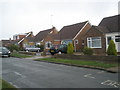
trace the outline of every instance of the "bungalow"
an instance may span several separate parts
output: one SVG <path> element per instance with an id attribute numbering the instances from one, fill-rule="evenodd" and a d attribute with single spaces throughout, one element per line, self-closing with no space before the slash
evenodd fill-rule
<path id="1" fill-rule="evenodd" d="M 117 52 L 120 52 L 120 46 L 119 48 L 120 44 L 120 35 L 118 29 L 119 29 L 118 26 L 120 26 L 119 24 L 120 24 L 118 19 L 120 19 L 120 15 L 115 15 L 117 16 L 113 16 L 104 18 L 103 19 L 98 26 L 92 26 L 86 33 L 84 37 L 85 42 L 85 46 L 87 46 L 91 48 L 93 48 L 94 52 L 94 53 L 101 54 L 105 54 L 109 44 L 110 40 L 113 40 L 116 46 Z"/>
<path id="2" fill-rule="evenodd" d="M 59 34 L 59 38 L 61 42 L 61 44 L 67 44 L 70 43 L 68 42 L 73 43 L 75 51 L 75 52 L 80 51 L 81 51 L 84 46 L 84 41 L 81 39 L 85 34 L 91 27 L 91 23 L 90 25 L 89 21 L 84 21 L 86 22 L 83 22 L 71 25 L 65 26 L 60 30 L 58 34 Z"/>
<path id="3" fill-rule="evenodd" d="M 28 37 L 24 39 L 23 44 L 23 48 L 28 47 L 34 46 L 35 45 L 34 40 L 34 36 L 30 37 Z"/>
<path id="4" fill-rule="evenodd" d="M 29 33 L 15 35 L 13 37 L 13 42 L 12 40 L 11 44 L 15 44 L 19 46 L 20 48 L 24 48 L 24 44 L 23 43 L 25 39 L 25 38 L 32 37 L 33 37 L 33 32 L 27 32 Z"/>
<path id="5" fill-rule="evenodd" d="M 24 47 L 29 46 L 42 45 L 44 45 L 45 50 L 50 48 L 54 40 L 53 38 L 55 38 L 55 34 L 59 33 L 58 32 L 55 27 L 51 27 L 53 28 L 45 30 L 39 32 L 38 34 L 33 37 L 29 37 L 25 39 L 24 43 Z"/>
<path id="6" fill-rule="evenodd" d="M 45 50 L 48 51 L 52 45 L 56 45 L 60 44 L 60 42 L 58 32 L 56 33 L 49 34 L 45 39 L 44 37 L 45 46 Z"/>

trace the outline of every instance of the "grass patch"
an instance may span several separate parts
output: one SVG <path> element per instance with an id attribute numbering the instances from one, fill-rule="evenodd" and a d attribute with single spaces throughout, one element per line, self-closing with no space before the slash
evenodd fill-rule
<path id="1" fill-rule="evenodd" d="M 24 58 L 33 57 L 30 55 L 22 54 L 18 53 L 11 53 L 11 56 L 14 57 L 20 58 Z"/>
<path id="2" fill-rule="evenodd" d="M 93 61 L 89 61 L 77 60 L 64 59 L 56 58 L 44 58 L 40 59 L 36 59 L 34 60 L 41 61 L 45 61 L 52 62 L 61 63 L 68 64 L 77 65 L 81 65 L 85 66 L 83 65 L 90 66 L 99 67 L 104 68 L 108 68 L 115 67 L 118 65 L 116 64 L 110 64 L 102 62 Z"/>
<path id="3" fill-rule="evenodd" d="M 0 79 L 0 89 L 5 90 L 11 89 L 14 90 L 19 90 L 7 82 L 3 80 Z"/>

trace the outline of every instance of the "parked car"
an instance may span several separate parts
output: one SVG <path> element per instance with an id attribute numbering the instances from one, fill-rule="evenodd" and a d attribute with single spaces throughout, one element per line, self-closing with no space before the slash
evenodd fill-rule
<path id="1" fill-rule="evenodd" d="M 60 44 L 58 45 L 54 45 L 50 48 L 49 52 L 53 55 L 57 53 L 67 53 L 67 45 L 65 44 Z"/>
<path id="2" fill-rule="evenodd" d="M 39 52 L 40 50 L 40 48 L 33 46 L 29 46 L 31 47 L 26 47 L 25 50 L 26 52 L 30 52 L 28 51 L 33 52 Z"/>
<path id="3" fill-rule="evenodd" d="M 5 47 L 0 47 L 0 56 L 5 57 L 10 57 L 11 52 Z"/>

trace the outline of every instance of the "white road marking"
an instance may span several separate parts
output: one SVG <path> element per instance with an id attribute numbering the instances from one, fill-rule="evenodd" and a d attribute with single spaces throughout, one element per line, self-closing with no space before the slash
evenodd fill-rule
<path id="1" fill-rule="evenodd" d="M 9 82 L 10 84 L 17 88 L 19 88 L 16 84 L 15 86 L 12 82 Z"/>
<path id="2" fill-rule="evenodd" d="M 22 77 L 23 78 L 27 77 L 17 72 L 14 72 L 15 74 Z"/>
<path id="3" fill-rule="evenodd" d="M 101 72 L 96 72 L 99 74 L 104 73 L 104 71 L 99 71 Z"/>
<path id="4" fill-rule="evenodd" d="M 115 81 L 109 80 L 107 80 L 101 83 L 103 85 L 112 86 L 116 88 L 119 88 L 120 87 L 120 83 Z"/>
<path id="5" fill-rule="evenodd" d="M 94 79 L 96 77 L 90 76 L 93 74 L 86 74 L 88 75 L 84 75 L 84 77 L 89 78 L 93 78 Z"/>
<path id="6" fill-rule="evenodd" d="M 20 76 L 21 76 L 23 75 L 17 72 L 13 72 L 16 74 Z"/>

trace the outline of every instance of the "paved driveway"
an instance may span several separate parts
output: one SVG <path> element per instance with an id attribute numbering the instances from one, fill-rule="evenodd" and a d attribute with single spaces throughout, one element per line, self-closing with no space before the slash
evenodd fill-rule
<path id="1" fill-rule="evenodd" d="M 2 61 L 2 75 L 3 79 L 9 82 L 15 86 L 19 88 L 116 88 L 119 86 L 118 79 L 118 73 L 111 73 L 100 70 L 84 68 L 62 65 L 49 63 L 34 61 L 30 59 L 24 59 L 14 58 L 10 57 L 12 58 L 3 58 Z"/>

